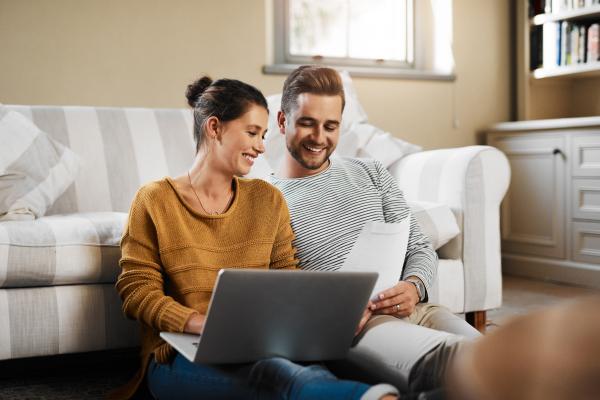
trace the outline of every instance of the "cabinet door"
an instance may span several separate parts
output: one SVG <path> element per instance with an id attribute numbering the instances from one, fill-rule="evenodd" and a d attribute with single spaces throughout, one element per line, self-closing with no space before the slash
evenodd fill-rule
<path id="1" fill-rule="evenodd" d="M 572 203 L 571 217 L 573 218 L 600 221 L 600 179 L 573 178 L 572 181 Z"/>
<path id="2" fill-rule="evenodd" d="M 572 259 L 579 262 L 600 264 L 600 223 L 594 222 L 572 222 L 572 239 L 573 243 L 572 248 L 573 250 Z"/>
<path id="3" fill-rule="evenodd" d="M 572 138 L 572 175 L 582 177 L 596 177 L 600 176 L 600 136 L 598 131 L 594 131 L 593 133 L 585 135 L 574 135 Z"/>
<path id="4" fill-rule="evenodd" d="M 532 134 L 523 133 L 516 135 L 493 135 L 489 143 L 503 151 L 508 157 L 511 168 L 511 183 L 502 205 L 501 227 L 502 231 L 502 252 L 507 253 L 527 254 L 559 258 L 565 258 L 565 209 L 566 205 L 565 180 L 566 162 L 564 137 L 554 134 Z"/>

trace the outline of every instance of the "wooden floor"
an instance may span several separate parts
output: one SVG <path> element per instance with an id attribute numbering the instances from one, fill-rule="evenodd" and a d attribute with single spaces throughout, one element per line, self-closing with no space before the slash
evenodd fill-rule
<path id="1" fill-rule="evenodd" d="M 23 360 L 15 360 L 0 362 L 0 400 L 26 399 L 103 399 L 109 390 L 126 382 L 134 373 L 137 367 L 137 350 L 126 351 L 112 351 Z M 505 276 L 503 294 L 504 299 L 502 307 L 488 312 L 488 331 L 512 316 L 522 314 L 572 298 L 600 292 L 588 289 L 520 278 Z"/>
<path id="2" fill-rule="evenodd" d="M 600 294 L 600 291 L 588 288 L 567 285 L 504 275 L 503 280 L 503 303 L 501 308 L 487 312 L 488 325 L 498 325 L 508 318 L 530 312 L 545 307 L 557 304 L 563 301 L 586 295 L 595 294 Z"/>

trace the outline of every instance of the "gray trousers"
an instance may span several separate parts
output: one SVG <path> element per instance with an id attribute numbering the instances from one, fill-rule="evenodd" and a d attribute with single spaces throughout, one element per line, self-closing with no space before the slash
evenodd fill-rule
<path id="1" fill-rule="evenodd" d="M 402 392 L 424 391 L 438 388 L 443 385 L 446 372 L 456 354 L 471 340 L 480 336 L 480 333 L 463 320 L 444 307 L 427 303 L 418 305 L 411 316 L 401 319 L 386 315 L 375 315 L 367 323 L 364 329 L 355 339 L 354 344 L 345 360 L 329 363 L 328 366 L 338 375 L 371 383 L 385 382 L 394 385 Z"/>

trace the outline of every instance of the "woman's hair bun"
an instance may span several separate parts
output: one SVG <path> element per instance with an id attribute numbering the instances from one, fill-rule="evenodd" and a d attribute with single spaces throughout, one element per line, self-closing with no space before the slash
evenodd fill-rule
<path id="1" fill-rule="evenodd" d="M 186 96 L 188 103 L 191 107 L 195 107 L 197 101 L 205 90 L 209 87 L 212 82 L 213 82 L 211 78 L 207 76 L 204 76 L 191 84 L 187 86 Z"/>

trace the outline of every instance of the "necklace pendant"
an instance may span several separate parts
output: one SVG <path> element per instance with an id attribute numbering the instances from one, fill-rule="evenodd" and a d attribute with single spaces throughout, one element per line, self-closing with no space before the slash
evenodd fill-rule
<path id="1" fill-rule="evenodd" d="M 225 206 L 221 211 L 217 210 L 213 211 L 209 211 L 205 208 L 196 191 L 193 186 L 189 170 L 188 171 L 187 173 L 188 177 L 190 186 L 200 205 L 200 206 L 205 213 L 212 216 L 213 215 L 219 215 L 225 212 L 230 204 L 232 200 L 233 196 L 233 190 L 230 190 L 227 202 L 226 202 Z"/>

